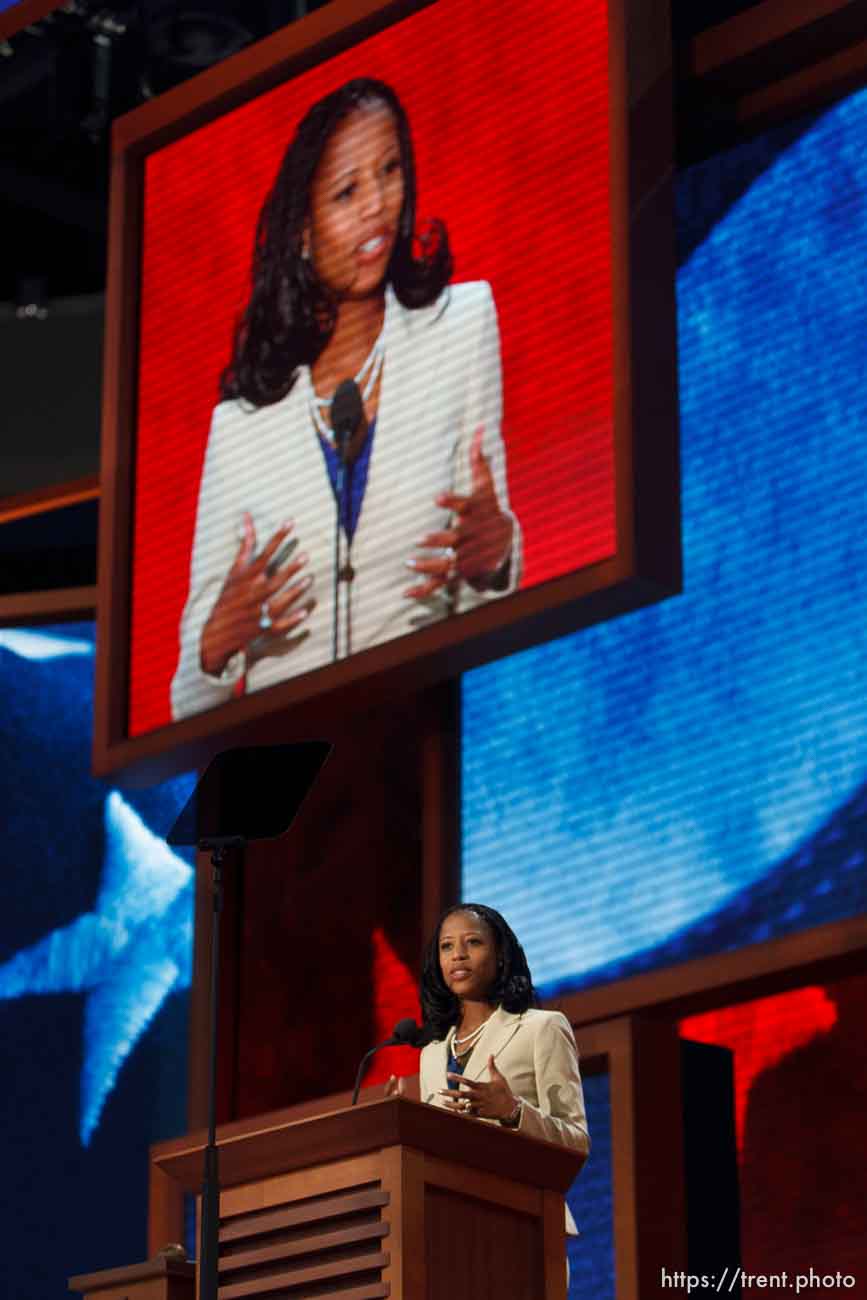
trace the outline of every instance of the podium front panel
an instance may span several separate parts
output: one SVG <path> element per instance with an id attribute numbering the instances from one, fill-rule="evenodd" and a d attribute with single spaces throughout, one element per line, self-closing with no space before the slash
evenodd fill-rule
<path id="1" fill-rule="evenodd" d="M 344 1300 L 371 1300 L 391 1294 L 383 1273 L 391 1258 L 387 1249 L 389 1192 L 383 1188 L 376 1157 L 366 1156 L 278 1176 L 224 1191 L 220 1197 L 219 1300 L 247 1300 L 338 1295 Z"/>

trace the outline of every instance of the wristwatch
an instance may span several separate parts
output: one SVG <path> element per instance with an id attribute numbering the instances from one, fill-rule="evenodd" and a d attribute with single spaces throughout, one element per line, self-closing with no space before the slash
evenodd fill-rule
<path id="1" fill-rule="evenodd" d="M 507 1128 L 514 1129 L 519 1128 L 522 1112 L 523 1100 L 519 1098 L 515 1101 L 515 1106 L 509 1117 L 499 1119 L 500 1125 Z"/>

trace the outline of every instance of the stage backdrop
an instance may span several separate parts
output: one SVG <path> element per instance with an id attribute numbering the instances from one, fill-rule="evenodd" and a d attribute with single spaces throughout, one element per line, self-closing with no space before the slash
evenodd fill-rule
<path id="1" fill-rule="evenodd" d="M 3 1085 L 0 1137 L 3 1152 L 2 1209 L 4 1254 L 0 1295 L 55 1300 L 67 1294 L 66 1278 L 74 1274 L 135 1262 L 146 1257 L 148 1144 L 186 1131 L 188 1009 L 193 937 L 193 871 L 190 857 L 167 848 L 164 837 L 192 788 L 192 776 L 143 790 L 94 780 L 89 773 L 93 699 L 93 624 L 0 631 L 0 686 L 4 700 L 0 731 L 0 806 L 5 852 L 3 907 L 0 916 L 0 1036 Z"/>
<path id="2" fill-rule="evenodd" d="M 0 1295 L 61 1300 L 69 1275 L 136 1262 L 146 1255 L 148 1145 L 186 1131 L 188 1005 L 192 963 L 193 883 L 191 855 L 167 848 L 164 837 L 192 789 L 192 775 L 147 790 L 94 780 L 89 774 L 93 663 L 93 625 L 0 630 L 0 681 L 7 702 L 0 731 L 0 805 L 8 856 L 0 937 L 0 1034 L 5 1104 L 0 1110 L 5 1192 L 0 1197 L 8 1246 Z M 364 1045 L 383 1040 L 403 1015 L 419 1016 L 416 975 L 388 938 L 387 923 L 404 938 L 407 881 L 379 891 L 380 924 L 370 932 L 358 927 L 358 907 L 340 910 L 328 920 L 343 944 L 343 961 L 315 974 L 316 987 L 331 978 L 336 999 L 348 978 L 369 984 L 371 1001 Z M 314 1094 L 335 1086 L 322 1066 L 333 1050 L 352 1079 L 358 1053 L 336 1046 L 319 1021 L 300 1021 L 284 982 L 273 987 L 258 1020 L 260 1056 L 248 1055 L 237 1098 L 241 1114 L 261 1110 L 262 1089 L 271 1089 L 266 1104 L 281 1105 L 300 1074 L 320 1064 Z M 594 1117 L 594 1161 L 572 1187 L 568 1200 L 585 1234 L 571 1255 L 574 1278 L 595 1279 L 600 1294 L 614 1294 L 608 1079 L 602 1074 L 587 1081 L 587 1098 Z M 305 915 L 303 880 L 284 871 L 266 879 L 257 869 L 251 887 L 270 894 L 275 942 L 283 942 Z M 365 1079 L 367 1087 L 395 1073 L 417 1073 L 418 1051 L 394 1048 L 379 1053 Z M 269 933 L 258 931 L 248 945 L 250 962 L 267 960 Z M 351 964 L 357 948 L 370 948 L 369 968 Z M 192 1223 L 188 1225 L 187 1248 L 196 1252 Z"/>
<path id="3" fill-rule="evenodd" d="M 816 119 L 782 129 L 687 171 L 678 182 L 680 386 L 683 470 L 684 593 L 676 599 L 468 674 L 463 681 L 463 896 L 500 907 L 525 944 L 532 971 L 549 1000 L 564 992 L 762 941 L 867 911 L 867 637 L 867 448 L 863 345 L 867 327 L 867 93 L 861 92 Z M 742 1265 L 753 1272 L 843 1273 L 863 1288 L 865 1059 L 863 978 L 761 1000 L 683 1022 L 683 1035 L 733 1048 L 741 1178 Z M 607 1137 L 607 1113 L 594 1087 L 587 1092 L 590 1135 Z M 589 1223 L 572 1259 L 605 1251 L 595 1223 Z M 577 1188 L 594 1169 L 596 1146 Z M 594 1293 L 614 1296 L 610 1279 Z"/>
<path id="4" fill-rule="evenodd" d="M 607 4 L 594 0 L 578 4 L 550 0 L 504 17 L 496 0 L 441 1 L 149 157 L 146 178 L 131 636 L 129 734 L 139 735 L 169 722 L 169 684 L 178 660 L 178 624 L 187 593 L 198 488 L 219 377 L 229 358 L 232 331 L 247 299 L 256 217 L 299 120 L 314 101 L 354 76 L 370 76 L 391 83 L 407 109 L 416 150 L 419 229 L 431 216 L 445 220 L 453 248 L 456 282 L 483 280 L 491 285 L 499 319 L 504 391 L 503 427 L 511 504 L 524 532 L 524 586 L 538 584 L 609 556 L 614 550 L 612 403 L 611 236 L 609 213 L 609 86 Z M 406 411 L 407 456 L 412 454 L 412 414 Z"/>
<path id="5" fill-rule="evenodd" d="M 863 350 L 867 326 L 867 93 L 860 92 L 818 118 L 762 138 L 683 174 L 677 188 L 681 250 L 678 291 L 683 483 L 684 592 L 672 600 L 466 675 L 463 686 L 463 894 L 501 907 L 525 944 L 534 975 L 547 996 L 770 939 L 867 910 L 864 834 L 867 799 L 867 453 L 867 396 Z"/>

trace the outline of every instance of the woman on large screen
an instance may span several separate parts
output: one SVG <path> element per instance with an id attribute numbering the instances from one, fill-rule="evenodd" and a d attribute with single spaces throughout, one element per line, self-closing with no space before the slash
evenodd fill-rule
<path id="1" fill-rule="evenodd" d="M 313 105 L 296 130 L 258 220 L 249 302 L 239 323 L 212 422 L 200 485 L 188 597 L 181 621 L 179 661 L 172 684 L 172 716 L 179 718 L 218 705 L 240 689 L 255 690 L 429 624 L 516 589 L 521 575 L 521 530 L 509 507 L 501 423 L 500 348 L 495 306 L 488 283 L 450 284 L 452 261 L 445 225 L 437 221 L 416 235 L 414 158 L 408 120 L 395 92 L 383 82 L 357 78 Z M 332 424 L 332 398 L 349 379 L 360 402 L 349 442 L 341 445 Z"/>

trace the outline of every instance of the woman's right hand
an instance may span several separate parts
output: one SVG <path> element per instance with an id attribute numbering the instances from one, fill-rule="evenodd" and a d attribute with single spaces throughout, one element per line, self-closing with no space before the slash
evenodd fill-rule
<path id="1" fill-rule="evenodd" d="M 232 656 L 258 638 L 283 636 L 300 626 L 309 616 L 315 604 L 313 599 L 304 599 L 314 581 L 310 573 L 286 587 L 287 582 L 297 578 L 310 559 L 305 552 L 274 572 L 268 568 L 293 530 L 293 523 L 285 524 L 276 531 L 260 553 L 256 555 L 256 536 L 251 514 L 245 513 L 243 520 L 243 533 L 238 552 L 211 613 L 203 628 L 200 646 L 200 665 L 206 674 L 217 677 L 221 675 Z M 264 614 L 271 622 L 263 626 Z"/>
<path id="2" fill-rule="evenodd" d="M 385 1097 L 388 1098 L 394 1096 L 405 1096 L 405 1082 L 402 1076 L 399 1078 L 393 1075 L 389 1079 L 385 1086 Z"/>

